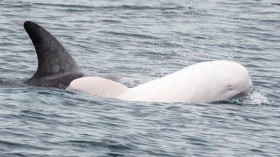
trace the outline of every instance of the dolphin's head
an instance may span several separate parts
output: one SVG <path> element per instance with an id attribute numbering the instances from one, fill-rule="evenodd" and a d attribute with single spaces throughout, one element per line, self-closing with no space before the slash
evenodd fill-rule
<path id="1" fill-rule="evenodd" d="M 246 93 L 250 91 L 252 87 L 252 82 L 249 73 L 245 67 L 239 64 L 234 62 L 225 61 L 219 66 L 223 66 L 224 67 L 222 72 L 223 74 L 221 84 L 222 89 L 218 92 L 222 92 L 220 94 L 224 96 L 225 98 L 229 99 L 237 95 L 242 93 Z"/>
<path id="2" fill-rule="evenodd" d="M 194 93 L 192 98 L 192 102 L 211 102 L 216 101 L 227 100 L 232 98 L 240 94 L 249 92 L 252 87 L 252 82 L 249 73 L 245 67 L 238 63 L 233 62 L 229 61 L 225 61 L 221 60 L 222 61 L 214 61 L 198 63 L 195 67 L 194 65 L 192 71 L 196 71 L 197 74 L 193 74 L 194 81 L 196 79 L 198 83 L 194 82 L 189 87 L 189 89 L 196 89 Z"/>

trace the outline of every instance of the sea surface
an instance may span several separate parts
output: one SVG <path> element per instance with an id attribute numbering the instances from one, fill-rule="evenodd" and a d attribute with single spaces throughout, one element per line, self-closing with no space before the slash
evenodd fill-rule
<path id="1" fill-rule="evenodd" d="M 0 157 L 189 157 L 248 157 L 280 157 L 280 0 L 275 0 L 164 0 L 99 0 L 0 0 Z M 124 101 L 90 96 L 61 89 L 23 86 L 22 83 L 33 75 L 37 67 L 37 59 L 33 45 L 23 27 L 23 23 L 28 20 L 35 22 L 43 26 L 57 38 L 71 54 L 83 69 L 98 76 L 117 76 L 125 84 L 132 86 L 149 81 L 202 61 L 227 60 L 238 62 L 247 68 L 252 78 L 253 90 L 246 96 L 228 101 L 209 103 L 149 103 Z"/>

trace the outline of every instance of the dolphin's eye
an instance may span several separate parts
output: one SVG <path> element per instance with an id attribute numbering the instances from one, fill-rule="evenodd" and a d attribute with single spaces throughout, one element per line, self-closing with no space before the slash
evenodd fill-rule
<path id="1" fill-rule="evenodd" d="M 232 90 L 233 88 L 233 84 L 229 83 L 228 84 L 227 82 L 226 87 L 228 90 Z"/>

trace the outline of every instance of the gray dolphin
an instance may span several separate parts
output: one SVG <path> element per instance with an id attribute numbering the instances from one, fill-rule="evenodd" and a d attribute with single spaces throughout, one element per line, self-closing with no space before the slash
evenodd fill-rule
<path id="1" fill-rule="evenodd" d="M 38 60 L 38 67 L 36 72 L 31 78 L 23 83 L 32 86 L 48 87 L 65 88 L 75 79 L 85 76 L 85 75 L 76 62 L 72 57 L 55 37 L 42 27 L 34 22 L 27 21 L 23 24 L 25 29 L 32 41 L 35 48 Z"/>

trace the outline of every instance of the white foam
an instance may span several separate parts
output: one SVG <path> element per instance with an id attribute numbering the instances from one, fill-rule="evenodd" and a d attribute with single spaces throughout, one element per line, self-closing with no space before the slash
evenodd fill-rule
<path id="1" fill-rule="evenodd" d="M 264 104 L 270 104 L 270 101 L 266 98 L 268 97 L 266 97 L 260 93 L 256 92 L 252 93 L 250 97 L 252 105 L 253 104 L 259 105 Z"/>

